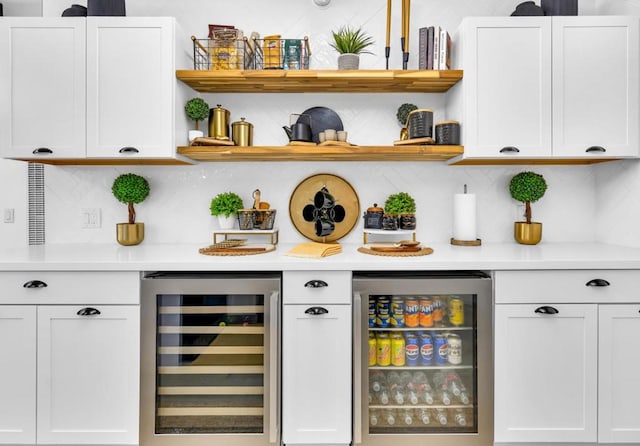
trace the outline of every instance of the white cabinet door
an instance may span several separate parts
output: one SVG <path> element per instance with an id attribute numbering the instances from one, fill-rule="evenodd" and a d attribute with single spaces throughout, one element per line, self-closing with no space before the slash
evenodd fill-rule
<path id="1" fill-rule="evenodd" d="M 85 156 L 85 18 L 3 18 L 0 22 L 0 109 L 0 156 L 10 158 L 69 158 Z"/>
<path id="2" fill-rule="evenodd" d="M 638 111 L 640 98 L 638 89 L 639 45 L 638 17 L 553 17 L 553 146 L 555 155 L 580 156 L 590 155 L 617 156 L 640 156 L 638 130 L 639 115 Z"/>
<path id="3" fill-rule="evenodd" d="M 66 305 L 62 306 L 38 306 L 38 361 L 37 384 L 38 393 L 37 416 L 38 421 L 37 436 L 39 444 L 138 444 L 139 380 L 139 307 L 99 305 L 92 307 Z M 100 311 L 96 315 L 93 309 Z"/>
<path id="4" fill-rule="evenodd" d="M 34 444 L 36 440 L 36 306 L 14 306 L 0 305 L 0 355 L 2 366 L 0 366 L 0 444 Z"/>
<path id="5" fill-rule="evenodd" d="M 285 444 L 306 443 L 317 443 L 347 444 L 351 442 L 352 373 L 351 368 L 351 305 L 283 305 L 283 369 L 282 373 L 283 385 L 283 432 L 282 439 Z M 328 313 L 314 314 L 313 308 L 324 308 Z"/>
<path id="6" fill-rule="evenodd" d="M 462 61 L 464 70 L 464 105 L 463 142 L 466 157 L 530 157 L 551 155 L 551 22 L 542 18 L 497 18 L 465 19 L 463 27 L 464 48 Z"/>
<path id="7" fill-rule="evenodd" d="M 176 149 L 174 141 L 174 112 L 173 101 L 175 85 L 174 44 L 174 22 L 173 18 L 111 17 L 88 17 L 87 25 L 87 157 L 111 158 L 116 157 L 149 158 L 149 157 L 172 157 Z"/>
<path id="8" fill-rule="evenodd" d="M 597 442 L 597 305 L 569 304 L 546 305 L 514 304 L 497 304 L 495 308 L 495 442 Z M 550 307 L 555 308 L 558 312 L 552 315 Z"/>
<path id="9" fill-rule="evenodd" d="M 640 304 L 634 305 L 599 305 L 599 312 L 599 430 L 599 443 L 627 443 L 640 444 L 640 414 L 638 408 L 640 397 L 640 349 L 637 344 L 640 339 Z"/>

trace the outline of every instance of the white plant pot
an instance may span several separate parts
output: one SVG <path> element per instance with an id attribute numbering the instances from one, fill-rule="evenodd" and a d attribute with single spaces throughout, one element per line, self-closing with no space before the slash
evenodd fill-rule
<path id="1" fill-rule="evenodd" d="M 348 70 L 359 69 L 359 54 L 347 53 L 338 55 L 338 69 L 343 70 Z"/>
<path id="2" fill-rule="evenodd" d="M 204 135 L 203 131 L 197 130 L 189 130 L 188 133 L 188 140 L 190 144 L 195 138 L 199 138 L 204 136 Z"/>
<path id="3" fill-rule="evenodd" d="M 217 217 L 219 229 L 233 229 L 235 225 L 236 220 L 236 216 L 234 215 L 226 216 L 222 215 L 217 216 Z"/>

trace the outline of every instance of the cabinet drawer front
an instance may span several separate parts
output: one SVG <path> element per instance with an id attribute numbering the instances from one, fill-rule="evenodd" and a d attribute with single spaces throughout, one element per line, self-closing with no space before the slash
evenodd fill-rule
<path id="1" fill-rule="evenodd" d="M 99 304 L 139 304 L 139 273 L 134 271 L 128 272 L 66 272 L 35 271 L 31 272 L 0 272 L 0 304 Z"/>
<path id="2" fill-rule="evenodd" d="M 283 274 L 283 303 L 310 303 L 328 303 L 347 304 L 351 302 L 351 271 L 285 271 Z"/>
<path id="3" fill-rule="evenodd" d="M 640 301 L 640 294 L 637 290 L 640 284 L 640 270 L 566 270 L 544 271 L 495 271 L 494 292 L 496 303 L 535 303 L 539 302 L 552 303 L 556 302 L 577 303 L 597 303 L 636 302 Z"/>

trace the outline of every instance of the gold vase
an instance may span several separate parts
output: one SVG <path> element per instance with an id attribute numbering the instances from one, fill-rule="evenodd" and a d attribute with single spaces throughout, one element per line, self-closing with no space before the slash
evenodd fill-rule
<path id="1" fill-rule="evenodd" d="M 538 244 L 541 240 L 542 234 L 542 223 L 534 222 L 528 224 L 525 222 L 515 222 L 514 227 L 514 237 L 517 242 L 521 244 L 532 245 Z"/>
<path id="2" fill-rule="evenodd" d="M 117 240 L 119 244 L 126 246 L 130 246 L 139 244 L 143 241 L 144 237 L 144 223 L 135 223 L 131 224 L 127 223 L 119 223 L 116 225 L 117 233 Z"/>

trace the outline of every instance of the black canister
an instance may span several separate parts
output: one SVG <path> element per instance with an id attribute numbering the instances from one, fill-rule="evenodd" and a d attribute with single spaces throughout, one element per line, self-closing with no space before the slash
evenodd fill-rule
<path id="1" fill-rule="evenodd" d="M 374 203 L 373 207 L 369 207 L 363 216 L 364 220 L 364 229 L 382 229 L 382 221 L 384 212 L 382 208 L 377 206 L 377 203 Z"/>
<path id="2" fill-rule="evenodd" d="M 443 145 L 460 145 L 460 123 L 457 121 L 444 121 L 435 124 L 435 134 L 436 144 Z"/>
<path id="3" fill-rule="evenodd" d="M 546 16 L 578 16 L 578 0 L 541 0 L 541 7 L 543 11 Z"/>
<path id="4" fill-rule="evenodd" d="M 426 137 L 431 138 L 433 137 L 433 111 L 430 109 L 417 109 L 410 112 L 407 119 L 407 127 L 409 139 L 424 138 Z"/>

